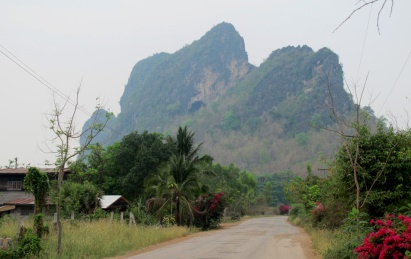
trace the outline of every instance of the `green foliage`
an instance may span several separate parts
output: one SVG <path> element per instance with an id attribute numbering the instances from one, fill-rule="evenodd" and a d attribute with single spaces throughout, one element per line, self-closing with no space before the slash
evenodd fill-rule
<path id="1" fill-rule="evenodd" d="M 144 225 L 153 225 L 157 223 L 157 219 L 151 214 L 148 211 L 147 213 L 146 207 L 142 199 L 139 199 L 135 204 L 135 206 L 132 206 L 131 211 L 135 217 L 136 223 Z"/>
<path id="2" fill-rule="evenodd" d="M 302 146 L 306 146 L 308 141 L 309 135 L 306 133 L 301 132 L 301 133 L 296 134 L 295 139 L 298 144 L 298 145 Z"/>
<path id="3" fill-rule="evenodd" d="M 291 210 L 289 211 L 289 215 L 291 219 L 293 219 L 297 217 L 304 218 L 307 216 L 307 213 L 304 205 L 302 204 L 294 204 L 291 206 Z"/>
<path id="4" fill-rule="evenodd" d="M 200 39 L 172 54 L 159 53 L 140 61 L 134 66 L 120 102 L 121 112 L 109 126 L 117 131 L 128 133 L 136 130 L 143 131 L 169 132 L 178 125 L 188 125 L 196 131 L 201 140 L 206 140 L 203 149 L 224 164 L 235 163 L 245 169 L 258 173 L 276 172 L 282 170 L 298 171 L 303 163 L 317 161 L 321 153 L 331 157 L 335 149 L 335 145 L 330 134 L 319 133 L 314 127 L 333 126 L 334 124 L 323 105 L 329 98 L 323 78 L 327 77 L 332 85 L 332 92 L 338 113 L 350 113 L 354 104 L 344 89 L 343 74 L 337 54 L 326 48 L 314 52 L 309 46 L 290 46 L 276 50 L 257 68 L 249 64 L 243 40 L 231 24 L 223 23 L 216 26 Z M 121 141 L 116 133 L 107 132 L 100 140 Z M 126 180 L 138 184 L 140 177 Z M 133 197 L 137 197 L 142 192 L 140 187 Z"/>
<path id="5" fill-rule="evenodd" d="M 63 185 L 60 192 L 60 196 L 55 196 L 55 200 L 61 204 L 63 212 L 67 215 L 70 215 L 72 210 L 77 214 L 91 214 L 99 205 L 99 198 L 101 195 L 101 191 L 95 186 L 91 183 L 87 181 L 80 183 L 66 181 Z"/>
<path id="6" fill-rule="evenodd" d="M 28 192 L 33 194 L 35 198 L 35 214 L 40 213 L 43 208 L 45 207 L 46 203 L 46 198 L 50 189 L 49 181 L 48 177 L 46 173 L 42 172 L 36 167 L 30 167 L 24 179 L 24 189 Z"/>
<path id="7" fill-rule="evenodd" d="M 211 164 L 212 158 L 208 156 L 199 157 L 199 152 L 201 145 L 194 145 L 194 132 L 188 131 L 187 127 L 179 127 L 175 138 L 169 137 L 167 141 L 172 148 L 173 153 L 168 162 L 164 164 L 158 173 L 146 180 L 146 194 L 152 197 L 151 202 L 154 206 L 155 203 L 160 203 L 160 207 L 157 211 L 157 215 L 161 218 L 168 214 L 169 211 L 174 212 L 177 223 L 181 225 L 185 222 L 192 222 L 194 217 L 192 209 L 192 202 L 195 197 L 206 191 L 205 185 L 202 185 L 200 176 L 209 173 L 201 169 L 203 164 Z"/>
<path id="8" fill-rule="evenodd" d="M 240 120 L 233 112 L 229 111 L 228 111 L 224 114 L 223 119 L 223 129 L 228 131 L 233 130 L 238 130 L 240 127 Z"/>
<path id="9" fill-rule="evenodd" d="M 172 215 L 164 215 L 162 219 L 162 222 L 163 226 L 168 227 L 176 225 L 176 220 L 174 216 Z"/>
<path id="10" fill-rule="evenodd" d="M 410 131 L 399 131 L 395 132 L 392 128 L 386 129 L 380 125 L 376 133 L 372 133 L 366 128 L 362 129 L 360 140 L 352 139 L 349 143 L 349 149 L 353 155 L 356 141 L 359 141 L 359 167 L 358 176 L 360 187 L 360 202 L 367 213 L 372 217 L 380 217 L 387 213 L 397 213 L 411 201 L 411 194 L 408 187 L 405 183 L 411 181 L 411 177 L 408 173 L 411 169 L 411 158 L 407 155 L 410 151 L 411 137 Z M 335 159 L 335 170 L 336 186 L 340 196 L 344 198 L 347 205 L 351 207 L 354 205 L 355 195 L 353 172 L 347 152 L 341 147 Z"/>
<path id="11" fill-rule="evenodd" d="M 0 250 L 0 259 L 11 259 L 32 258 L 38 258 L 43 249 L 41 242 L 41 240 L 38 236 L 38 234 L 35 234 L 32 229 L 28 228 L 24 228 L 23 232 L 23 236 L 17 241 L 17 245 L 6 250 Z"/>
<path id="12" fill-rule="evenodd" d="M 263 195 L 272 201 L 267 204 L 270 206 L 276 206 L 280 204 L 287 204 L 288 202 L 287 200 L 284 186 L 289 182 L 292 174 L 291 172 L 281 172 L 277 173 L 261 175 L 257 177 L 257 193 L 263 193 Z M 264 189 L 268 182 L 271 186 L 271 191 L 270 198 L 268 198 L 269 195 L 266 189 L 265 194 L 264 193 Z"/>
<path id="13" fill-rule="evenodd" d="M 196 198 L 193 204 L 195 212 L 194 225 L 204 230 L 213 229 L 218 227 L 223 217 L 224 211 L 227 206 L 225 196 L 223 192 L 213 194 L 209 193 L 208 195 L 204 194 Z"/>
<path id="14" fill-rule="evenodd" d="M 308 174 L 304 180 L 297 176 L 293 177 L 285 187 L 286 194 L 289 201 L 294 204 L 303 204 L 306 210 L 310 210 L 315 206 L 315 202 L 318 202 L 320 197 L 320 189 L 319 185 L 320 181 L 319 177 L 315 176 L 312 174 L 310 166 L 308 164 L 307 168 Z"/>
<path id="15" fill-rule="evenodd" d="M 272 205 L 273 197 L 273 187 L 271 183 L 269 182 L 267 182 L 264 187 L 262 191 L 262 194 L 265 200 L 268 205 Z"/>
<path id="16" fill-rule="evenodd" d="M 40 213 L 45 207 L 46 203 L 46 199 L 50 189 L 49 179 L 46 173 L 42 172 L 37 168 L 33 167 L 30 167 L 24 179 L 24 186 L 25 190 L 33 194 L 35 198 L 35 210 L 34 231 L 40 239 L 45 231 L 43 220 L 44 222 L 44 216 Z"/>

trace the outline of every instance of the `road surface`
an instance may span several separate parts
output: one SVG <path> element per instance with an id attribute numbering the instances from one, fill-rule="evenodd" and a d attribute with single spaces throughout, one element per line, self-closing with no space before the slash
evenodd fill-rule
<path id="1" fill-rule="evenodd" d="M 277 216 L 275 217 L 253 218 L 238 225 L 225 230 L 208 232 L 208 235 L 202 235 L 148 252 L 129 257 L 129 259 L 232 259 L 277 259 L 316 259 L 311 249 L 308 236 L 300 229 L 288 223 L 286 216 Z"/>

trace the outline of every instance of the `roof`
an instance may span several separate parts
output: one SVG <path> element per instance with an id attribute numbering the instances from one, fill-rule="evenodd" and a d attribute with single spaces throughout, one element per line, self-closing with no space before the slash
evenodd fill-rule
<path id="1" fill-rule="evenodd" d="M 7 205 L 3 206 L 0 206 L 0 212 L 3 212 L 13 210 L 15 209 L 15 206 L 11 205 Z"/>
<path id="2" fill-rule="evenodd" d="M 13 200 L 5 202 L 6 205 L 34 205 L 34 201 L 35 201 L 34 197 L 29 197 L 27 198 L 20 198 Z"/>
<path id="3" fill-rule="evenodd" d="M 23 191 L 3 191 L 5 192 L 0 192 L 0 206 L 11 201 L 22 199 L 27 199 L 32 198 L 34 202 L 34 197 L 33 195 Z"/>
<path id="4" fill-rule="evenodd" d="M 4 169 L 0 169 L 0 175 L 3 174 L 9 174 L 20 175 L 24 175 L 28 173 L 28 168 L 6 168 Z M 39 170 L 48 174 L 56 174 L 56 168 L 39 168 Z M 70 173 L 70 169 L 66 168 L 65 167 L 64 172 L 65 174 Z"/>
<path id="5" fill-rule="evenodd" d="M 125 198 L 120 195 L 102 195 L 100 199 L 100 205 L 102 209 L 107 209 L 109 208 L 116 203 L 127 204 L 129 203 Z"/>
<path id="6" fill-rule="evenodd" d="M 7 191 L 5 192 L 0 192 L 0 205 L 34 205 L 35 198 L 32 194 L 22 191 Z M 46 198 L 46 203 L 47 205 L 51 205 L 53 204 L 50 199 L 51 198 Z"/>

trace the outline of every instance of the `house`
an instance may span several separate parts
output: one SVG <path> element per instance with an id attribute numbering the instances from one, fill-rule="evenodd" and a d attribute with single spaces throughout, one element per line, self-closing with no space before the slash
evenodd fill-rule
<path id="1" fill-rule="evenodd" d="M 123 196 L 119 195 L 102 195 L 99 201 L 100 202 L 100 206 L 103 210 L 110 211 L 124 211 L 126 210 L 129 203 Z"/>
<path id="2" fill-rule="evenodd" d="M 24 187 L 23 185 L 25 176 L 28 172 L 28 168 L 10 168 L 6 169 L 0 169 L 0 216 L 3 214 L 11 214 L 12 216 L 16 216 L 20 215 L 25 216 L 34 213 L 34 196 L 31 194 L 24 191 Z M 53 168 L 40 168 L 40 171 L 44 172 L 48 175 L 50 180 L 57 180 L 57 171 Z M 65 169 L 64 173 L 65 179 L 70 172 L 70 169 Z M 47 203 L 48 205 L 52 205 L 51 201 L 48 198 Z"/>

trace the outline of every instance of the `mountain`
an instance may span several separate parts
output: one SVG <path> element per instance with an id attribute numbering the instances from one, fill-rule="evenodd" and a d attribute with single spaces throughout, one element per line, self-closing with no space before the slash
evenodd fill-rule
<path id="1" fill-rule="evenodd" d="M 171 134 L 180 125 L 188 125 L 190 129 L 196 132 L 196 140 L 200 142 L 204 141 L 203 150 L 211 155 L 219 162 L 226 164 L 233 162 L 238 166 L 252 171 L 269 173 L 284 170 L 305 171 L 305 162 L 320 166 L 319 159 L 332 156 L 335 146 L 335 136 L 328 132 L 317 130 L 319 126 L 333 127 L 333 121 L 326 107 L 332 94 L 337 113 L 350 113 L 354 104 L 344 88 L 342 67 L 336 54 L 326 47 L 315 52 L 308 46 L 289 46 L 274 51 L 258 68 L 250 64 L 243 39 L 230 23 L 221 23 L 213 28 L 198 40 L 172 54 L 159 53 L 138 62 L 133 69 L 120 101 L 121 111 L 110 123 L 107 131 L 96 140 L 106 145 L 120 140 L 122 136 L 136 130 L 140 132 L 145 130 Z"/>

